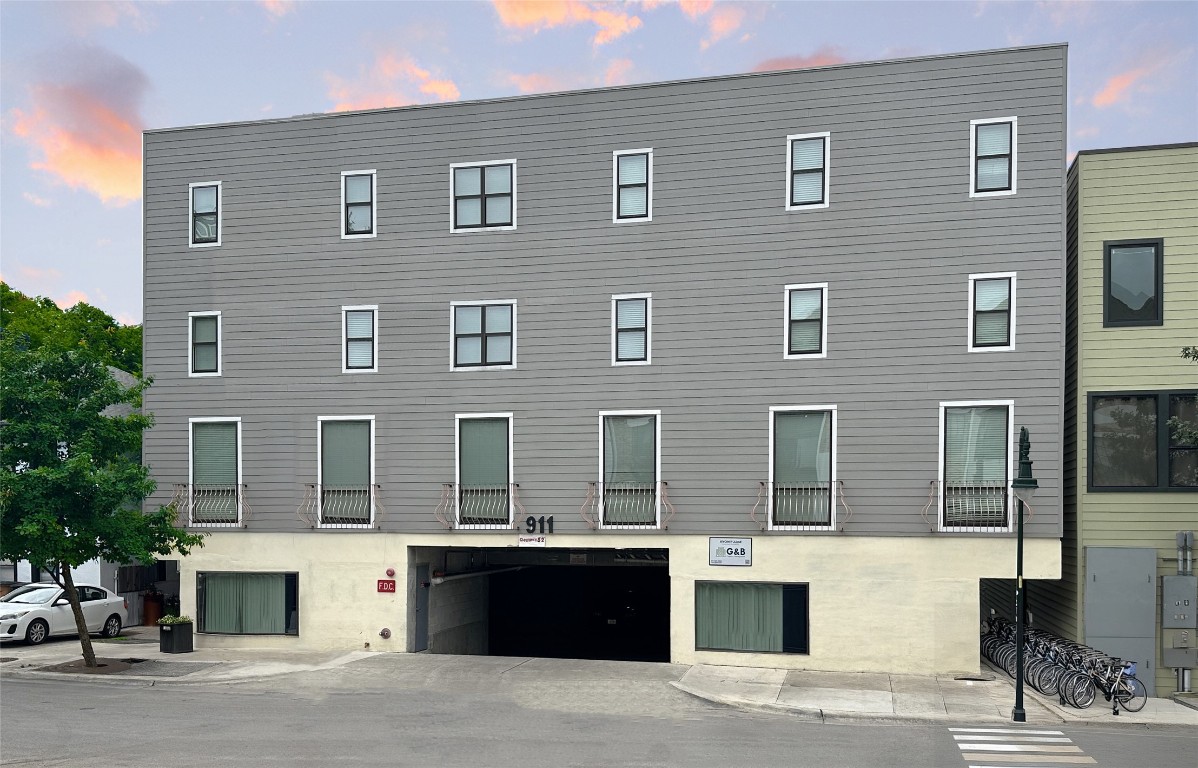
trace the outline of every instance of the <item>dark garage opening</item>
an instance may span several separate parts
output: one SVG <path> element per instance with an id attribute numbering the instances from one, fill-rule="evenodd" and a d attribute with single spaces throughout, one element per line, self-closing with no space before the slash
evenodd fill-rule
<path id="1" fill-rule="evenodd" d="M 489 655 L 669 662 L 670 603 L 668 566 L 595 566 L 535 565 L 491 575 L 489 594 Z"/>

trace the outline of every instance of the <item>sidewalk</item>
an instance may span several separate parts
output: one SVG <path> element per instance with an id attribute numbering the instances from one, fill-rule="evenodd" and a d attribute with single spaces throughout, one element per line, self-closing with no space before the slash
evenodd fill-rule
<path id="1" fill-rule="evenodd" d="M 677 671 L 666 674 L 674 688 L 709 702 L 742 709 L 783 713 L 822 722 L 855 721 L 1011 723 L 1015 684 L 1002 672 L 984 664 L 982 674 L 958 677 L 885 673 L 844 673 L 707 665 L 661 665 Z M 111 672 L 99 675 L 52 671 L 52 667 L 81 659 L 77 639 L 56 639 L 35 647 L 7 643 L 0 647 L 0 675 L 10 677 L 70 679 L 129 686 L 227 684 L 345 667 L 380 654 L 368 651 L 316 652 L 199 649 L 187 654 L 164 654 L 159 651 L 157 627 L 128 627 L 117 640 L 92 640 L 98 658 L 116 661 Z M 1110 707 L 1100 696 L 1089 709 L 1076 710 L 1025 685 L 1025 707 L 1028 725 L 1055 725 L 1085 723 L 1108 725 L 1146 724 L 1198 726 L 1198 703 L 1188 706 L 1168 698 L 1150 698 L 1142 712 L 1112 715 Z M 513 664 L 496 664 L 493 656 L 444 657 L 457 671 L 481 684 L 488 678 L 512 672 Z M 579 680 L 587 679 L 587 666 L 601 667 L 605 678 L 639 680 L 644 666 L 635 663 L 572 661 L 570 667 Z M 427 666 L 428 655 L 394 655 L 394 663 Z"/>

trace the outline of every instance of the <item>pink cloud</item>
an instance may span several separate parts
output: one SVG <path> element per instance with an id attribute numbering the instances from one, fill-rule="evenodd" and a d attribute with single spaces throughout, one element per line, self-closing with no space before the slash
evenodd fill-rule
<path id="1" fill-rule="evenodd" d="M 99 28 L 112 28 L 127 23 L 138 31 L 143 32 L 150 30 L 151 24 L 137 3 L 127 0 L 95 0 L 91 2 L 79 2 L 58 4 L 58 10 L 63 14 L 66 25 L 78 36 L 86 36 Z"/>
<path id="2" fill-rule="evenodd" d="M 39 196 L 33 193 L 27 191 L 22 193 L 23 198 L 32 204 L 38 207 L 48 207 L 52 205 L 52 202 L 48 199 Z"/>
<path id="3" fill-rule="evenodd" d="M 679 0 L 678 4 L 683 13 L 693 20 L 697 20 L 701 16 L 709 12 L 714 5 L 714 0 Z"/>
<path id="4" fill-rule="evenodd" d="M 268 14 L 275 18 L 281 18 L 293 12 L 296 8 L 296 2 L 293 0 L 260 0 L 261 4 Z"/>
<path id="5" fill-rule="evenodd" d="M 604 73 L 603 84 L 608 86 L 623 85 L 630 82 L 629 76 L 634 66 L 632 60 L 628 59 L 614 59 L 608 65 Z"/>
<path id="6" fill-rule="evenodd" d="M 701 44 L 701 48 L 705 49 L 716 42 L 732 34 L 743 24 L 746 16 L 745 10 L 738 6 L 722 4 L 713 10 L 708 21 L 709 36 Z"/>
<path id="7" fill-rule="evenodd" d="M 772 58 L 762 61 L 753 67 L 753 71 L 758 72 L 791 69 L 801 69 L 834 65 L 844 63 L 849 60 L 835 49 L 825 45 L 809 55 L 798 55 Z"/>
<path id="8" fill-rule="evenodd" d="M 592 24 L 599 28 L 592 40 L 595 45 L 606 44 L 639 28 L 642 23 L 639 17 L 627 13 L 608 3 L 579 0 L 491 0 L 504 27 L 520 29 L 529 29 L 535 33 L 544 29 L 582 24 Z"/>
<path id="9" fill-rule="evenodd" d="M 543 73 L 517 74 L 513 73 L 507 76 L 508 82 L 516 87 L 521 94 L 542 93 L 566 90 L 572 85 L 560 75 Z"/>
<path id="10" fill-rule="evenodd" d="M 81 302 L 85 303 L 89 302 L 87 295 L 81 291 L 73 290 L 59 298 L 54 298 L 55 304 L 61 309 L 67 309 Z"/>
<path id="11" fill-rule="evenodd" d="M 62 275 L 61 271 L 51 268 L 43 269 L 27 266 L 19 266 L 17 272 L 25 279 L 40 285 L 49 285 L 61 279 Z"/>
<path id="12" fill-rule="evenodd" d="M 402 106 L 429 101 L 428 96 L 437 101 L 452 101 L 460 98 L 460 91 L 452 80 L 437 78 L 428 70 L 421 68 L 408 56 L 386 52 L 379 55 L 369 67 L 361 69 L 358 77 L 346 79 L 330 73 L 325 75 L 330 97 L 335 103 L 332 112 Z"/>
<path id="13" fill-rule="evenodd" d="M 9 113 L 11 132 L 32 149 L 31 168 L 44 172 L 73 189 L 83 189 L 97 196 L 106 204 L 122 205 L 141 197 L 141 135 L 143 123 L 139 113 L 142 95 L 148 88 L 148 79 L 141 71 L 121 57 L 98 48 L 61 50 L 53 65 L 42 70 L 43 79 L 29 86 L 29 107 L 12 109 Z"/>
<path id="14" fill-rule="evenodd" d="M 1094 96 L 1091 101 L 1092 105 L 1098 108 L 1105 108 L 1126 100 L 1133 85 L 1154 72 L 1160 65 L 1148 65 L 1134 68 L 1111 77 Z"/>

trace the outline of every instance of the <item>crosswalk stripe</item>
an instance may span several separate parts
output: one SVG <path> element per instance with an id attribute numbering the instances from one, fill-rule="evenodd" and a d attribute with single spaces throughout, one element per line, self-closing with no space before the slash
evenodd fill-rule
<path id="1" fill-rule="evenodd" d="M 1073 764 L 1093 764 L 1097 762 L 1094 758 L 1083 755 L 1022 755 L 1000 754 L 970 754 L 966 757 L 971 761 L 1009 761 L 1013 758 L 1017 758 L 1021 763 L 1050 763 Z M 971 765 L 970 768 L 1000 768 L 997 766 L 981 766 Z M 1029 768 L 1025 766 L 1021 768 Z"/>
<path id="2" fill-rule="evenodd" d="M 954 735 L 954 739 L 958 741 L 999 741 L 1003 742 L 1016 741 L 1038 743 L 1072 743 L 1068 737 L 1038 737 L 1034 736 L 1028 737 L 997 736 L 987 735 Z"/>
<path id="3" fill-rule="evenodd" d="M 1000 752 L 1034 752 L 1057 753 L 1082 753 L 1081 748 L 1076 746 L 1038 745 L 1004 744 L 964 744 L 957 744 L 961 750 L 982 750 Z"/>
<path id="4" fill-rule="evenodd" d="M 1064 735 L 1062 731 L 1050 730 L 1003 729 L 998 728 L 949 728 L 949 732 L 964 733 L 986 733 L 1009 734 L 1041 735 L 1052 736 L 1060 736 Z"/>

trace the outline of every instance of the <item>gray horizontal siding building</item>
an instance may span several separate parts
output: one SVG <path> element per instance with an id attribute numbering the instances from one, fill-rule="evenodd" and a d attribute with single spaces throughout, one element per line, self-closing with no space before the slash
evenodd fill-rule
<path id="1" fill-rule="evenodd" d="M 850 669 L 975 667 L 979 581 L 1014 573 L 1013 506 L 1008 493 L 1017 427 L 1029 427 L 1040 494 L 1027 524 L 1029 577 L 1056 578 L 1060 573 L 1065 46 L 1044 46 L 504 99 L 151 131 L 145 134 L 145 371 L 155 379 L 145 405 L 157 418 L 144 449 L 160 489 L 150 504 L 177 503 L 182 523 L 210 532 L 206 546 L 182 562 L 183 606 L 199 615 L 200 645 L 248 643 L 462 652 L 532 652 Z M 556 631 L 544 614 L 583 604 L 610 614 L 608 589 L 641 594 L 637 621 L 609 616 L 606 640 L 573 623 L 581 640 L 553 648 L 528 647 L 525 634 Z M 505 593 L 545 588 L 537 618 L 515 627 Z M 861 629 L 898 614 L 891 651 L 858 648 Z M 713 565 L 719 538 L 752 551 L 739 565 Z M 282 619 L 250 618 L 234 593 L 255 595 Z M 724 631 L 760 619 L 783 630 Z"/>

